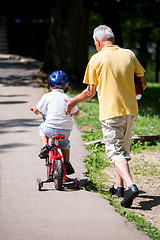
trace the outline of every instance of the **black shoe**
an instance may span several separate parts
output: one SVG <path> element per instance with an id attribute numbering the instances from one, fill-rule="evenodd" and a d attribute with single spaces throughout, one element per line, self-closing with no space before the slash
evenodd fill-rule
<path id="1" fill-rule="evenodd" d="M 46 145 L 42 147 L 40 151 L 39 157 L 42 159 L 46 158 L 48 154 L 48 152 L 49 150 L 47 145 Z"/>
<path id="2" fill-rule="evenodd" d="M 66 170 L 66 175 L 70 175 L 74 173 L 75 173 L 75 171 L 72 166 L 70 162 L 65 162 Z"/>
<path id="3" fill-rule="evenodd" d="M 127 208 L 131 206 L 134 198 L 138 196 L 139 192 L 139 191 L 136 185 L 135 184 L 131 184 L 129 188 L 124 190 L 124 197 L 121 203 L 121 207 L 122 206 Z"/>
<path id="4" fill-rule="evenodd" d="M 109 189 L 109 194 L 115 195 L 114 194 L 119 197 L 123 197 L 124 195 L 124 187 L 119 187 L 115 188 L 114 185 Z"/>

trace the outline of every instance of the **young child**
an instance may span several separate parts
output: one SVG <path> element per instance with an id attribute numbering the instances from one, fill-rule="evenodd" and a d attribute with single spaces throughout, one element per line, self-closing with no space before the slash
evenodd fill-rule
<path id="1" fill-rule="evenodd" d="M 65 93 L 69 84 L 69 78 L 67 74 L 60 70 L 58 70 L 54 72 L 49 76 L 49 81 L 48 88 L 50 92 L 43 95 L 37 105 L 33 107 L 33 111 L 37 116 L 41 111 L 43 114 L 46 109 L 46 119 L 39 127 L 39 133 L 42 146 L 40 153 L 40 159 L 46 157 L 48 153 L 48 139 L 55 135 L 60 134 L 65 136 L 65 140 L 59 141 L 59 148 L 61 149 L 64 160 L 66 167 L 66 171 L 67 175 L 72 174 L 75 172 L 69 160 L 70 150 L 70 143 L 69 138 L 72 128 L 73 123 L 72 116 L 77 116 L 79 113 L 78 107 L 76 106 L 72 109 L 71 115 L 66 115 L 66 107 L 67 103 L 65 99 L 70 97 Z"/>

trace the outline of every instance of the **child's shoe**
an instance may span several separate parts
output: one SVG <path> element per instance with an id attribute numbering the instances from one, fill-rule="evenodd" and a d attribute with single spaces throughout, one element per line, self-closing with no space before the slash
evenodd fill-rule
<path id="1" fill-rule="evenodd" d="M 49 150 L 47 145 L 46 145 L 42 147 L 40 151 L 39 157 L 42 159 L 47 157 L 48 153 Z"/>
<path id="2" fill-rule="evenodd" d="M 70 162 L 64 162 L 66 167 L 66 175 L 70 175 L 74 173 L 75 173 L 75 171 Z"/>

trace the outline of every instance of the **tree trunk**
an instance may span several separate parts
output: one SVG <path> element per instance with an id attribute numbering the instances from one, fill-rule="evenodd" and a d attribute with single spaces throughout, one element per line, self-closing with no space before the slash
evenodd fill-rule
<path id="1" fill-rule="evenodd" d="M 56 70 L 60 69 L 67 73 L 72 83 L 76 84 L 78 83 L 82 83 L 83 77 L 88 60 L 88 11 L 87 0 L 55 0 L 52 5 L 51 12 L 49 34 L 47 46 L 44 63 L 43 70 L 48 73 L 52 72 Z"/>

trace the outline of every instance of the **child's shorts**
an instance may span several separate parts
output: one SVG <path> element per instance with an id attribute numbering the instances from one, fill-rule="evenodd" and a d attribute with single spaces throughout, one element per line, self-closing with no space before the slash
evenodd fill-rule
<path id="1" fill-rule="evenodd" d="M 137 117 L 137 115 L 125 115 L 123 116 L 117 117 L 103 121 L 101 122 L 102 126 L 103 136 L 103 141 L 105 144 L 106 152 L 107 156 L 112 163 L 121 158 L 125 158 L 129 160 L 130 160 L 130 155 L 129 155 L 131 147 L 131 143 L 132 129 L 136 121 Z"/>
<path id="2" fill-rule="evenodd" d="M 45 122 L 43 122 L 39 127 L 39 135 L 42 136 L 46 136 L 50 138 L 55 135 L 59 134 L 64 136 L 65 138 L 65 140 L 63 140 L 63 139 L 59 141 L 58 147 L 61 149 L 67 150 L 70 149 L 70 142 L 69 138 L 71 131 L 72 130 L 62 129 L 58 129 L 45 126 Z"/>

